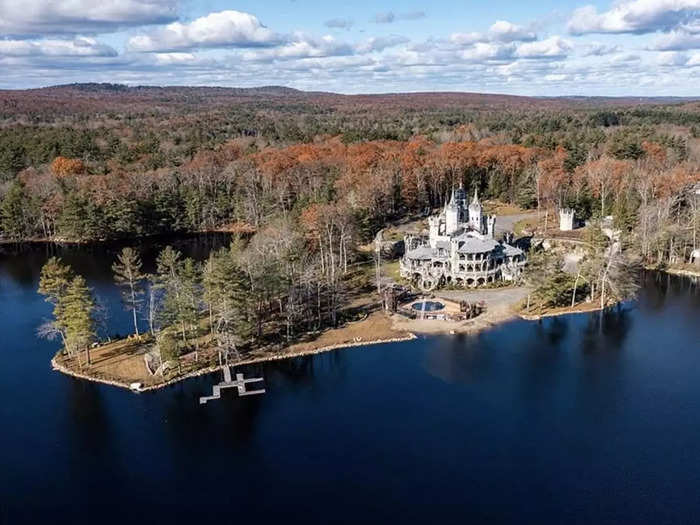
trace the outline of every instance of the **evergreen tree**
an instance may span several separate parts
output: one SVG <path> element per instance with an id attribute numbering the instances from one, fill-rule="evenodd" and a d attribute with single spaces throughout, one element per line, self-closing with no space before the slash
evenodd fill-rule
<path id="1" fill-rule="evenodd" d="M 43 265 L 40 276 L 38 292 L 45 296 L 45 300 L 56 306 L 59 300 L 64 294 L 74 276 L 72 268 L 64 263 L 60 258 L 52 257 Z"/>
<path id="2" fill-rule="evenodd" d="M 247 283 L 245 274 L 237 265 L 234 259 L 235 244 L 230 250 L 221 249 L 211 254 L 203 269 L 202 281 L 204 290 L 204 299 L 209 311 L 211 335 L 218 339 L 219 362 L 222 358 L 222 348 L 227 354 L 229 349 L 236 351 L 236 341 L 242 341 L 250 337 L 251 326 L 247 319 L 246 287 Z"/>
<path id="3" fill-rule="evenodd" d="M 137 313 L 143 305 L 144 285 L 145 276 L 142 271 L 142 263 L 140 257 L 136 251 L 129 247 L 124 247 L 118 256 L 117 260 L 112 267 L 115 282 L 121 289 L 121 295 L 123 304 L 126 310 L 132 310 L 134 327 L 136 335 L 139 336 Z"/>
<path id="4" fill-rule="evenodd" d="M 87 364 L 90 362 L 89 347 L 96 335 L 94 314 L 95 310 L 95 301 L 83 277 L 75 275 L 70 267 L 57 258 L 52 256 L 42 268 L 38 292 L 45 296 L 46 301 L 54 305 L 53 320 L 39 328 L 39 335 L 52 339 L 57 335 L 61 337 L 65 350 L 71 355 L 85 348 Z"/>
<path id="5" fill-rule="evenodd" d="M 182 284 L 182 269 L 183 263 L 180 252 L 168 246 L 158 255 L 155 285 L 162 293 L 158 315 L 161 326 L 166 327 L 179 325 L 183 343 L 187 344 L 186 323 L 187 317 L 185 313 L 186 301 Z"/>
<path id="6" fill-rule="evenodd" d="M 10 187 L 8 191 L 5 195 L 0 206 L 0 230 L 6 236 L 16 240 L 22 240 L 31 236 L 34 232 L 34 225 L 36 222 L 36 208 L 34 200 L 25 190 L 24 184 L 16 180 Z"/>
<path id="7" fill-rule="evenodd" d="M 183 262 L 180 273 L 180 278 L 182 295 L 181 306 L 179 313 L 179 319 L 181 323 L 189 327 L 194 339 L 196 349 L 198 349 L 198 320 L 201 302 L 200 295 L 201 286 L 200 285 L 201 277 L 198 266 L 191 258 L 187 258 Z"/>
<path id="8" fill-rule="evenodd" d="M 67 346 L 77 353 L 81 348 L 85 350 L 87 364 L 90 364 L 90 355 L 89 351 L 90 345 L 95 339 L 96 333 L 94 316 L 95 302 L 85 280 L 82 276 L 75 276 L 66 289 L 65 293 L 60 299 L 58 304 L 59 308 L 57 322 L 65 331 Z"/>

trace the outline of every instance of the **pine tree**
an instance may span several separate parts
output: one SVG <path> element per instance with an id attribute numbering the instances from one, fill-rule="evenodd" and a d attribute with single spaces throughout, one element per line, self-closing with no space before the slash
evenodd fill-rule
<path id="1" fill-rule="evenodd" d="M 198 266 L 191 258 L 187 258 L 183 262 L 180 273 L 180 278 L 182 295 L 181 306 L 179 310 L 179 319 L 181 323 L 189 327 L 193 334 L 196 349 L 198 350 L 198 335 L 197 331 L 198 319 L 201 301 L 200 298 L 200 285 L 201 277 Z"/>
<path id="2" fill-rule="evenodd" d="M 59 258 L 55 257 L 51 257 L 42 268 L 40 276 L 38 292 L 45 296 L 45 300 L 55 306 L 63 295 L 74 277 L 73 270 Z"/>
<path id="3" fill-rule="evenodd" d="M 182 269 L 183 263 L 180 252 L 168 246 L 159 255 L 157 261 L 156 287 L 162 291 L 162 295 L 158 317 L 161 325 L 165 327 L 179 325 L 183 343 L 187 345 L 187 339 L 185 317 L 185 300 L 182 282 Z"/>
<path id="4" fill-rule="evenodd" d="M 8 191 L 5 195 L 0 206 L 0 231 L 8 237 L 17 240 L 22 240 L 31 236 L 34 232 L 34 225 L 36 222 L 36 208 L 34 200 L 26 191 L 24 186 L 20 181 L 15 181 L 10 187 Z"/>
<path id="5" fill-rule="evenodd" d="M 87 364 L 90 364 L 90 356 L 89 349 L 96 336 L 94 315 L 95 302 L 85 280 L 82 276 L 75 276 L 66 289 L 58 304 L 59 308 L 57 322 L 65 331 L 67 345 L 74 351 L 85 350 Z"/>
<path id="6" fill-rule="evenodd" d="M 246 297 L 246 276 L 236 264 L 234 257 L 237 248 L 234 244 L 230 250 L 223 249 L 211 254 L 203 270 L 202 282 L 204 290 L 204 300 L 209 310 L 211 335 L 219 340 L 219 358 L 221 362 L 223 348 L 227 353 L 230 348 L 236 351 L 236 341 L 246 340 L 250 336 L 251 328 L 246 315 L 247 304 Z"/>
<path id="7" fill-rule="evenodd" d="M 63 311 L 64 307 L 62 300 L 74 276 L 72 269 L 56 257 L 51 257 L 44 265 L 41 271 L 38 292 L 45 296 L 45 300 L 53 305 L 53 320 L 46 322 L 39 327 L 37 331 L 40 337 L 52 340 L 60 336 L 62 342 L 65 350 L 72 354 L 72 349 L 68 346 L 66 332 L 64 324 L 58 320 L 63 319 Z"/>
<path id="8" fill-rule="evenodd" d="M 142 271 L 142 263 L 139 255 L 136 251 L 129 247 L 125 247 L 118 256 L 117 260 L 112 267 L 114 274 L 115 283 L 122 289 L 121 292 L 122 301 L 125 309 L 132 311 L 133 317 L 133 321 L 136 335 L 139 336 L 137 313 L 143 305 L 144 285 L 145 276 Z"/>
<path id="9" fill-rule="evenodd" d="M 51 257 L 41 270 L 38 292 L 45 296 L 46 301 L 53 305 L 53 320 L 41 326 L 38 331 L 41 336 L 51 339 L 60 335 L 66 352 L 71 355 L 85 348 L 87 364 L 90 362 L 89 347 L 96 335 L 95 321 L 94 316 L 96 306 L 90 290 L 84 278 L 80 276 L 76 276 L 71 268 L 56 257 Z"/>

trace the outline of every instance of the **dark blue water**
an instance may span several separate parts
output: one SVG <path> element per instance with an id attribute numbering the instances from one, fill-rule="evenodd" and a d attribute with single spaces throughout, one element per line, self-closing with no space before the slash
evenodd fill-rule
<path id="1" fill-rule="evenodd" d="M 57 346 L 35 339 L 33 331 L 50 309 L 35 292 L 39 270 L 49 251 L 44 247 L 0 255 L 0 524 L 10 523 L 253 523 L 697 523 L 700 506 L 700 292 L 690 281 L 649 274 L 638 303 L 600 317 L 596 314 L 550 319 L 541 323 L 515 321 L 478 335 L 422 338 L 411 342 L 337 351 L 245 370 L 265 375 L 267 394 L 242 400 L 233 394 L 200 408 L 197 397 L 210 391 L 218 376 L 197 378 L 160 391 L 141 395 L 72 379 L 50 370 L 49 361 Z M 130 314 L 121 311 L 108 275 L 114 252 L 104 249 L 73 249 L 62 253 L 101 295 L 111 311 L 110 330 L 126 332 Z M 189 242 L 180 246 L 195 256 L 204 256 L 211 243 Z"/>

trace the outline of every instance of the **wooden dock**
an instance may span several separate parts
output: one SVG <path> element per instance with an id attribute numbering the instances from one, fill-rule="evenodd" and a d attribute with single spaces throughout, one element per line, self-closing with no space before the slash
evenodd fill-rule
<path id="1" fill-rule="evenodd" d="M 244 396 L 261 394 L 265 393 L 265 389 L 247 390 L 246 385 L 255 382 L 260 382 L 264 380 L 262 377 L 258 378 L 254 378 L 244 379 L 243 374 L 237 372 L 235 381 L 232 379 L 230 367 L 227 366 L 223 368 L 223 377 L 224 381 L 218 384 L 213 386 L 213 392 L 211 396 L 206 396 L 200 397 L 199 401 L 200 405 L 205 404 L 211 400 L 216 400 L 221 398 L 221 391 L 228 388 L 236 388 L 239 396 Z"/>

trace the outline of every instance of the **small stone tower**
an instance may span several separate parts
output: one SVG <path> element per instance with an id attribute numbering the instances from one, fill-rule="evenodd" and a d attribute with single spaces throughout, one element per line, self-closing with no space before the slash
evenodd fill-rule
<path id="1" fill-rule="evenodd" d="M 560 231 L 570 231 L 574 229 L 574 210 L 569 208 L 563 208 L 559 210 L 560 220 Z"/>
<path id="2" fill-rule="evenodd" d="M 487 235 L 488 237 L 493 239 L 495 234 L 495 227 L 496 217 L 492 215 L 488 215 L 486 219 L 487 227 Z"/>
<path id="3" fill-rule="evenodd" d="M 469 223 L 470 227 L 480 233 L 483 233 L 483 221 L 482 208 L 478 198 L 478 194 L 476 188 L 475 190 L 474 196 L 469 206 Z"/>

